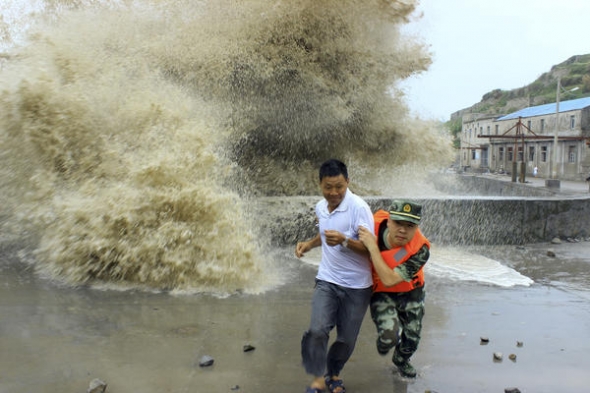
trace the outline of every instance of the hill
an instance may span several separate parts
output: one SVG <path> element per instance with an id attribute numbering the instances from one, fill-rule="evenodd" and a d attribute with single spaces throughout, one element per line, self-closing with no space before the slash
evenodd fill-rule
<path id="1" fill-rule="evenodd" d="M 523 87 L 510 90 L 495 89 L 483 95 L 482 100 L 470 107 L 454 112 L 451 116 L 451 121 L 460 119 L 465 113 L 476 113 L 494 115 L 508 114 L 527 107 L 556 102 L 557 77 L 561 75 L 561 85 L 565 91 L 570 91 L 562 100 L 566 100 L 590 96 L 590 54 L 573 56 L 561 63 L 553 66 L 550 71 L 544 73 L 533 82 Z"/>

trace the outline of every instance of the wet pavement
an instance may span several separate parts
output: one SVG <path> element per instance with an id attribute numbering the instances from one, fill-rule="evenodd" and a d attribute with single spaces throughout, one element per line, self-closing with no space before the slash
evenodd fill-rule
<path id="1" fill-rule="evenodd" d="M 579 181 L 559 180 L 559 187 L 548 187 L 547 185 L 546 178 L 528 176 L 530 177 L 525 177 L 525 183 L 520 183 L 517 177 L 515 184 L 521 185 L 538 189 L 543 189 L 551 191 L 557 195 L 561 194 L 565 196 L 590 196 L 590 186 L 588 182 L 584 181 Z M 482 174 L 477 176 L 487 178 L 491 178 L 498 181 L 509 182 L 513 182 L 511 175 L 501 174 Z"/>
<path id="2" fill-rule="evenodd" d="M 98 378 L 108 383 L 107 393 L 218 392 L 303 392 L 309 378 L 304 374 L 300 361 L 300 341 L 303 331 L 307 328 L 315 267 L 293 258 L 291 249 L 276 250 L 275 260 L 283 266 L 287 284 L 259 295 L 238 295 L 222 298 L 205 295 L 173 296 L 169 294 L 62 287 L 38 277 L 24 264 L 1 258 L 0 299 L 0 393 L 59 392 L 85 392 L 91 380 Z M 441 393 L 501 392 L 508 387 L 519 387 L 522 392 L 549 393 L 575 393 L 585 391 L 590 383 L 587 371 L 590 367 L 590 283 L 586 281 L 576 287 L 568 287 L 568 267 L 575 273 L 590 265 L 590 241 L 573 245 L 561 244 L 556 251 L 568 264 L 556 268 L 538 256 L 544 253 L 544 245 L 525 254 L 514 247 L 479 250 L 490 257 L 503 258 L 535 278 L 535 285 L 505 288 L 474 282 L 449 280 L 427 275 L 427 308 L 421 345 L 413 360 L 420 373 L 416 380 L 402 379 L 393 369 L 389 357 L 380 357 L 374 348 L 375 331 L 367 314 L 356 350 L 342 374 L 349 392 L 367 392 L 422 393 L 429 390 Z M 216 359 L 212 367 L 199 367 L 198 362 L 205 354 Z M 504 361 L 493 362 L 493 352 L 503 352 Z M 243 352 L 243 345 L 254 345 L 255 351 Z M 485 347 L 480 344 L 481 335 L 491 340 Z M 518 356 L 515 362 L 507 358 L 513 353 Z M 523 347 L 516 347 L 516 341 L 523 341 Z"/>

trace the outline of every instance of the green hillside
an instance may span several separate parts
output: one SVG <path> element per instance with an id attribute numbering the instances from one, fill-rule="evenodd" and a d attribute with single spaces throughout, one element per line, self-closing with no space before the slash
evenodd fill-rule
<path id="1" fill-rule="evenodd" d="M 483 95 L 482 100 L 473 106 L 454 113 L 451 118 L 461 116 L 465 113 L 499 114 L 507 114 L 527 107 L 556 102 L 557 75 L 561 75 L 561 85 L 565 91 L 570 91 L 565 96 L 562 92 L 562 100 L 567 100 L 590 96 L 590 54 L 572 56 L 563 62 L 552 67 L 550 71 L 544 73 L 533 82 L 523 87 L 510 90 L 495 89 Z"/>
<path id="2" fill-rule="evenodd" d="M 546 104 L 555 102 L 558 76 L 560 76 L 563 90 L 559 98 L 563 101 L 590 96 L 590 54 L 572 56 L 563 62 L 552 67 L 550 71 L 544 73 L 533 82 L 523 87 L 510 90 L 495 89 L 483 95 L 482 100 L 472 106 L 453 113 L 450 120 L 446 124 L 450 131 L 455 137 L 455 146 L 458 147 L 459 142 L 456 134 L 461 131 L 461 119 L 464 114 L 473 113 L 492 115 L 501 115 L 508 114 L 527 107 Z"/>

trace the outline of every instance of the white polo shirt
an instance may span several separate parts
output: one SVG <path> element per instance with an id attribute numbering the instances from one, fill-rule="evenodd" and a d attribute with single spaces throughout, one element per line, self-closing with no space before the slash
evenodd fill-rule
<path id="1" fill-rule="evenodd" d="M 316 278 L 345 287 L 358 289 L 370 287 L 373 283 L 369 257 L 363 256 L 341 245 L 330 246 L 325 243 L 325 230 L 337 230 L 349 238 L 358 240 L 358 228 L 362 226 L 374 232 L 374 218 L 369 206 L 365 201 L 347 189 L 344 199 L 336 209 L 330 213 L 328 209 L 328 201 L 324 199 L 317 203 L 315 208 L 319 223 L 319 228 L 322 244 L 322 253 L 321 260 Z"/>

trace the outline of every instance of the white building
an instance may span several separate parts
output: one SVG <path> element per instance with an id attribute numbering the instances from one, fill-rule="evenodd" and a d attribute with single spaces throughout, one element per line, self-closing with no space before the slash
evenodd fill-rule
<path id="1" fill-rule="evenodd" d="M 538 177 L 566 180 L 585 180 L 590 173 L 590 97 L 560 102 L 556 114 L 556 103 L 530 107 L 499 117 L 477 114 L 468 114 L 463 116 L 462 123 L 460 165 L 465 171 L 484 172 L 508 172 L 523 177 L 523 170 L 526 176 L 533 175 L 533 168 L 538 167 Z M 557 134 L 557 146 L 554 144 Z"/>

